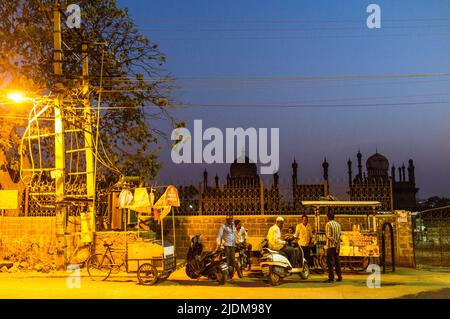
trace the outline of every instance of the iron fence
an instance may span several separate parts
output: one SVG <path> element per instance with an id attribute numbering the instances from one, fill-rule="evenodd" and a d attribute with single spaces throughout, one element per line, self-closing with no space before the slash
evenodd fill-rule
<path id="1" fill-rule="evenodd" d="M 444 267 L 450 267 L 450 206 L 449 206 L 423 211 L 414 216 L 413 222 L 415 258 L 416 266 L 421 267 L 433 266 Z"/>

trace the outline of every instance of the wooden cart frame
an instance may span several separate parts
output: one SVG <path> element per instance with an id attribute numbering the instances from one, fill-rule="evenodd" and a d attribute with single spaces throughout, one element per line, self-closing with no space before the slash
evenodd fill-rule
<path id="1" fill-rule="evenodd" d="M 371 209 L 371 213 L 367 214 L 366 225 L 366 229 L 362 233 L 373 235 L 377 234 L 375 213 L 376 215 L 377 208 L 381 207 L 381 203 L 377 201 L 331 201 L 325 200 L 323 201 L 302 201 L 303 206 L 312 208 L 314 212 L 315 245 L 312 252 L 311 257 L 313 259 L 315 268 L 323 271 L 327 271 L 326 255 L 324 245 L 325 247 L 326 239 L 325 231 L 320 229 L 320 221 L 321 217 L 320 212 L 320 208 L 341 207 L 368 207 Z M 367 267 L 371 262 L 371 258 L 377 258 L 378 256 L 374 257 L 370 256 L 344 256 L 340 255 L 341 267 L 346 268 L 353 272 L 365 271 Z"/>

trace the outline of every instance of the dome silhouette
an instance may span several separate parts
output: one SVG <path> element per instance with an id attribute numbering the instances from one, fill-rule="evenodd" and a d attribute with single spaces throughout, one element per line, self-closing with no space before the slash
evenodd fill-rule
<path id="1" fill-rule="evenodd" d="M 383 155 L 378 153 L 375 153 L 375 154 L 369 157 L 366 162 L 366 168 L 369 170 L 373 170 L 371 169 L 378 170 L 388 170 L 389 168 L 389 162 L 387 158 Z"/>
<path id="2" fill-rule="evenodd" d="M 246 156 L 245 157 L 241 156 L 233 162 L 230 167 L 230 173 L 231 177 L 256 177 L 257 175 L 257 167 L 255 163 L 253 162 Z M 238 159 L 241 160 L 239 161 L 243 163 L 238 163 Z"/>

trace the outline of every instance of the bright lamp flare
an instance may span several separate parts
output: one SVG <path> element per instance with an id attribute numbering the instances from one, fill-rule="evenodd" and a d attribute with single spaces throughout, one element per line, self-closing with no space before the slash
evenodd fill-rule
<path id="1" fill-rule="evenodd" d="M 22 102 L 27 99 L 20 93 L 9 93 L 7 96 L 9 99 L 17 103 Z"/>

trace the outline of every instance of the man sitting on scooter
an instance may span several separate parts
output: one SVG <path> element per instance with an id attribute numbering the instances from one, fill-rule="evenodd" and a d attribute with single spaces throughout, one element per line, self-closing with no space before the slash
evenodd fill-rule
<path id="1" fill-rule="evenodd" d="M 279 215 L 276 220 L 275 224 L 269 229 L 267 237 L 269 248 L 270 249 L 279 251 L 288 258 L 293 268 L 298 265 L 298 255 L 299 255 L 296 251 L 296 249 L 288 245 L 287 241 L 283 240 L 281 237 L 281 230 L 283 226 L 284 222 L 284 218 Z"/>

